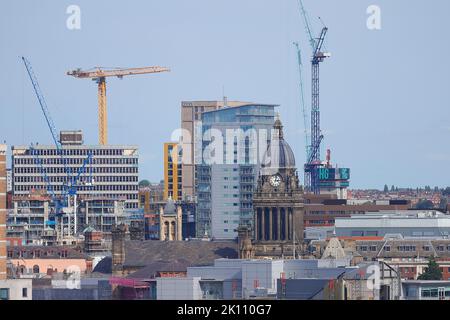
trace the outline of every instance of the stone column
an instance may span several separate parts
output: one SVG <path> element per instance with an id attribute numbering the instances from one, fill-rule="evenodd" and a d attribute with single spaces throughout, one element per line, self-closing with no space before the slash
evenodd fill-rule
<path id="1" fill-rule="evenodd" d="M 174 240 L 181 241 L 183 240 L 182 231 L 182 208 L 183 207 L 179 206 L 177 208 L 177 213 L 176 230 L 176 236 L 178 238 Z"/>
<path id="2" fill-rule="evenodd" d="M 265 232 L 265 209 L 263 206 L 262 210 L 261 221 L 262 219 L 261 224 L 262 224 L 261 235 L 261 240 L 264 241 L 265 241 L 265 235 L 266 237 Z"/>
<path id="3" fill-rule="evenodd" d="M 273 240 L 273 209 L 271 206 L 269 209 L 269 240 Z"/>
<path id="4" fill-rule="evenodd" d="M 280 208 L 277 208 L 277 240 L 279 241 L 283 240 L 281 238 L 281 219 Z"/>
<path id="5" fill-rule="evenodd" d="M 289 238 L 288 235 L 289 231 L 288 218 L 288 212 L 287 208 L 283 208 L 284 210 L 284 218 L 285 232 L 284 239 L 286 242 Z"/>

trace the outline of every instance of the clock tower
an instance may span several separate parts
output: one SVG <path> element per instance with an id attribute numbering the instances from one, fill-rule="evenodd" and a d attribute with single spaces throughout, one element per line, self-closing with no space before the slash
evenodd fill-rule
<path id="1" fill-rule="evenodd" d="M 256 190 L 253 196 L 254 220 L 253 236 L 254 256 L 258 257 L 287 258 L 296 256 L 300 253 L 303 241 L 304 225 L 304 206 L 303 189 L 300 184 L 295 164 L 295 157 L 288 143 L 284 140 L 282 124 L 278 116 L 273 126 L 271 141 L 262 159 Z"/>

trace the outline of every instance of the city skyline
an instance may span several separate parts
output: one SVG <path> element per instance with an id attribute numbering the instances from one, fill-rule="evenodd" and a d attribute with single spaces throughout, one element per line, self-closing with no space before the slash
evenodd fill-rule
<path id="1" fill-rule="evenodd" d="M 300 41 L 305 71 L 306 97 L 309 102 L 309 47 L 296 1 L 220 1 L 213 3 L 198 0 L 187 3 L 181 1 L 153 4 L 142 1 L 125 8 L 117 3 L 77 1 L 81 11 L 81 30 L 69 30 L 66 26 L 68 0 L 56 4 L 44 0 L 37 4 L 24 1 L 7 1 L 2 14 L 0 35 L 5 47 L 0 54 L 2 66 L 0 102 L 2 112 L 0 135 L 10 145 L 27 145 L 32 142 L 51 145 L 51 138 L 19 56 L 23 55 L 29 58 L 35 69 L 58 129 L 80 129 L 84 131 L 86 144 L 97 144 L 97 105 L 96 86 L 88 81 L 77 81 L 65 75 L 66 71 L 79 67 L 85 69 L 98 65 L 132 67 L 159 65 L 171 68 L 170 74 L 108 81 L 108 101 L 110 144 L 138 144 L 140 155 L 140 178 L 158 182 L 163 176 L 163 143 L 169 141 L 172 132 L 180 127 L 179 110 L 184 100 L 221 100 L 224 94 L 231 100 L 278 104 L 285 131 L 299 164 L 305 160 L 299 93 L 297 65 L 293 41 Z M 320 15 L 330 29 L 326 47 L 333 55 L 321 67 L 321 120 L 325 138 L 323 145 L 332 149 L 332 162 L 352 169 L 351 188 L 382 188 L 385 184 L 408 187 L 428 185 L 446 187 L 449 176 L 444 166 L 450 162 L 448 104 L 450 93 L 444 89 L 449 82 L 450 61 L 431 58 L 449 50 L 450 44 L 441 40 L 438 31 L 443 29 L 450 3 L 436 0 L 433 8 L 426 7 L 426 2 L 416 2 L 414 6 L 406 1 L 376 1 L 381 8 L 382 30 L 371 31 L 366 27 L 368 1 L 350 1 L 342 5 L 328 0 L 318 1 L 305 1 L 316 34 L 321 26 L 316 17 Z"/>

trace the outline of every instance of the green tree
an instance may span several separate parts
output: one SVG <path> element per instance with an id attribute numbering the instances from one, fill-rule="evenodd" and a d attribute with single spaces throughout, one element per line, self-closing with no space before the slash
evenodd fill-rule
<path id="1" fill-rule="evenodd" d="M 443 195 L 445 195 L 450 196 L 450 187 L 446 187 L 443 191 L 443 193 L 442 191 Z"/>
<path id="2" fill-rule="evenodd" d="M 418 278 L 418 280 L 442 280 L 442 273 L 438 265 L 433 257 L 432 256 L 429 260 L 428 265 L 424 273 L 421 274 Z"/>
<path id="3" fill-rule="evenodd" d="M 422 210 L 429 209 L 433 209 L 434 206 L 432 201 L 425 199 L 421 199 L 416 205 L 416 209 Z"/>
<path id="4" fill-rule="evenodd" d="M 144 179 L 145 180 L 141 180 L 139 183 L 139 187 L 146 187 L 150 186 L 150 182 L 148 180 Z"/>

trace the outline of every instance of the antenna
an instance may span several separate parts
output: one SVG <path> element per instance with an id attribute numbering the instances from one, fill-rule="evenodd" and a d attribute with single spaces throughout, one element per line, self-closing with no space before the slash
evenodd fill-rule
<path id="1" fill-rule="evenodd" d="M 227 108 L 228 100 L 226 96 L 225 95 L 225 87 L 223 84 L 222 88 L 223 104 L 223 108 Z"/>

